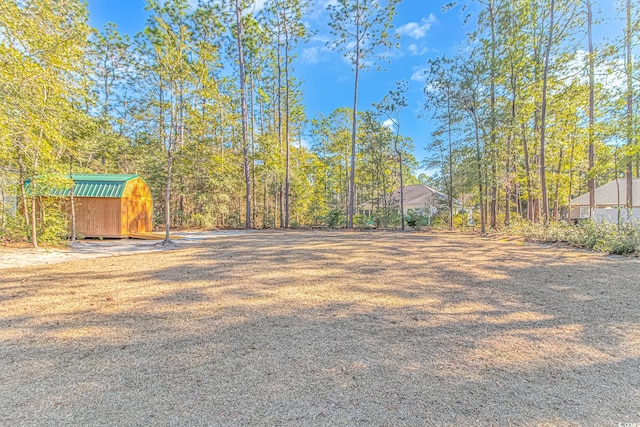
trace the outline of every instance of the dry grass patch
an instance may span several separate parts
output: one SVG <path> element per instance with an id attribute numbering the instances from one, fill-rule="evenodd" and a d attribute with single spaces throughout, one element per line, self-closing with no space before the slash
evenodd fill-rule
<path id="1" fill-rule="evenodd" d="M 316 232 L 263 232 L 225 237 L 180 250 L 64 263 L 47 267 L 2 270 L 0 288 L 0 419 L 12 425 L 601 425 L 640 421 L 640 290 L 639 261 L 569 250 L 448 234 Z"/>

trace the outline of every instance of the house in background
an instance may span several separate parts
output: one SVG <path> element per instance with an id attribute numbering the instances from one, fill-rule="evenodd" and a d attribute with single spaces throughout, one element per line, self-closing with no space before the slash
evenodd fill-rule
<path id="1" fill-rule="evenodd" d="M 595 189 L 595 209 L 593 215 L 594 220 L 599 221 L 604 221 L 617 222 L 618 218 L 618 212 L 620 209 L 620 218 L 624 220 L 628 220 L 628 213 L 626 207 L 626 189 L 627 179 L 621 178 L 610 182 Z M 569 220 L 574 221 L 589 218 L 589 193 L 585 193 L 571 200 L 569 214 Z M 640 219 L 640 178 L 633 178 L 633 207 L 631 211 L 631 219 L 636 220 Z"/>
<path id="2" fill-rule="evenodd" d="M 17 186 L 18 181 L 17 174 L 5 171 L 0 171 L 0 223 L 4 225 L 5 215 L 14 216 L 18 213 L 17 205 L 18 207 Z"/>
<path id="3" fill-rule="evenodd" d="M 144 180 L 138 175 L 100 174 L 73 174 L 73 184 L 74 202 L 76 217 L 76 228 L 78 233 L 86 237 L 125 238 L 131 234 L 151 232 L 153 224 L 153 204 L 150 189 Z M 63 202 L 60 207 L 70 213 L 70 207 L 68 202 L 70 195 L 70 187 L 64 188 L 47 188 L 42 196 L 60 198 Z M 26 184 L 28 192 L 31 184 L 28 180 Z"/>
<path id="4" fill-rule="evenodd" d="M 405 186 L 403 190 L 403 204 L 405 216 L 410 210 L 419 210 L 426 214 L 430 213 L 433 214 L 439 209 L 448 208 L 448 195 L 422 184 L 413 185 Z M 392 193 L 392 199 L 395 205 L 399 208 L 400 204 L 400 190 L 398 189 Z M 454 211 L 462 209 L 462 203 L 454 198 L 453 203 Z"/>

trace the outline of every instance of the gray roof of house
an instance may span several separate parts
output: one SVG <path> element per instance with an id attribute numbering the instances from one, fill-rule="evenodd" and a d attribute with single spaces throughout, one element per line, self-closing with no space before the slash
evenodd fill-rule
<path id="1" fill-rule="evenodd" d="M 626 202 L 626 186 L 627 180 L 623 178 L 620 178 L 596 188 L 595 193 L 595 201 L 596 205 L 624 205 Z M 634 178 L 632 183 L 633 187 L 633 206 L 640 206 L 640 178 Z M 585 193 L 571 200 L 571 205 L 589 205 L 589 193 Z"/>
<path id="2" fill-rule="evenodd" d="M 412 206 L 417 208 L 422 207 L 430 207 L 435 205 L 438 201 L 446 203 L 448 202 L 448 196 L 444 193 L 422 184 L 406 186 L 403 189 L 404 202 L 405 208 Z M 398 188 L 392 195 L 393 200 L 399 202 L 400 196 L 400 191 Z M 454 198 L 453 202 L 456 205 L 462 205 L 462 203 Z"/>

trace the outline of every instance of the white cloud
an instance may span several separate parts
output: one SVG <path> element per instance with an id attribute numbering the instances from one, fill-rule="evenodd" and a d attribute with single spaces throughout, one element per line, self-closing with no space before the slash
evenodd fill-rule
<path id="1" fill-rule="evenodd" d="M 307 149 L 311 149 L 312 147 L 312 143 L 308 140 L 304 138 L 302 138 L 295 141 L 296 145 L 301 146 Z"/>
<path id="2" fill-rule="evenodd" d="M 311 35 L 309 39 L 310 42 L 318 42 L 324 44 L 326 44 L 331 41 L 331 39 L 328 35 L 324 34 L 310 32 Z"/>
<path id="3" fill-rule="evenodd" d="M 302 61 L 308 64 L 316 64 L 321 61 L 320 60 L 320 50 L 316 47 L 312 47 L 308 48 L 304 48 L 302 54 Z"/>
<path id="4" fill-rule="evenodd" d="M 266 0 L 253 0 L 253 3 L 243 10 L 243 16 L 247 16 L 247 14 L 251 14 L 256 13 L 260 11 L 265 8 Z M 197 8 L 198 4 L 198 0 L 187 0 L 191 10 L 193 11 Z M 213 0 L 213 4 L 222 5 L 221 0 Z"/>
<path id="5" fill-rule="evenodd" d="M 395 129 L 395 124 L 393 120 L 391 119 L 386 119 L 382 124 L 382 126 L 390 130 L 390 131 L 394 131 Z"/>
<path id="6" fill-rule="evenodd" d="M 626 78 L 624 72 L 624 59 L 620 59 L 611 64 L 595 64 L 595 79 L 596 83 L 600 84 L 610 89 L 619 90 L 625 90 L 626 86 Z M 587 85 L 589 81 L 588 70 L 588 52 L 581 50 L 577 50 L 574 58 L 568 62 L 563 78 L 569 80 L 574 79 L 583 84 Z"/>
<path id="7" fill-rule="evenodd" d="M 413 43 L 409 45 L 407 49 L 410 54 L 414 56 L 418 56 L 423 55 L 429 51 L 429 49 L 425 47 L 421 47 Z"/>
<path id="8" fill-rule="evenodd" d="M 426 68 L 424 67 L 413 67 L 413 72 L 411 76 L 411 81 L 422 82 L 422 83 L 426 82 Z"/>
<path id="9" fill-rule="evenodd" d="M 415 22 L 410 22 L 399 27 L 395 30 L 398 34 L 407 36 L 416 39 L 420 39 L 425 37 L 430 28 L 434 23 L 438 22 L 436 18 L 433 14 L 430 14 L 428 18 L 422 18 L 421 23 Z"/>
<path id="10" fill-rule="evenodd" d="M 254 3 L 253 10 L 256 12 L 261 10 L 264 9 L 266 1 L 267 0 L 255 0 Z"/>

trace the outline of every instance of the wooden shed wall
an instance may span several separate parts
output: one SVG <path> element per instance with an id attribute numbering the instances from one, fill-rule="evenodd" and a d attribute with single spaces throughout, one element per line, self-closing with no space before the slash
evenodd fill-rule
<path id="1" fill-rule="evenodd" d="M 139 177 L 128 182 L 125 187 L 121 205 L 122 218 L 121 227 L 121 231 L 125 236 L 130 233 L 151 232 L 153 225 L 153 208 L 152 197 L 148 185 Z"/>
<path id="2" fill-rule="evenodd" d="M 122 237 L 127 235 L 127 232 L 123 235 L 121 231 L 122 216 L 121 215 L 121 200 L 118 198 L 104 198 L 78 197 L 74 199 L 76 214 L 76 226 L 77 232 L 87 237 Z"/>

